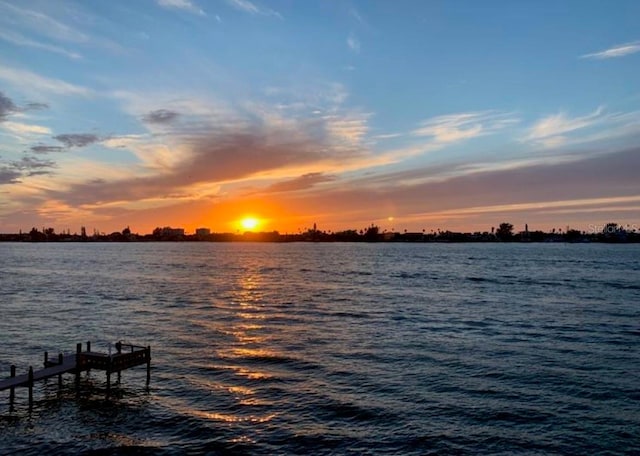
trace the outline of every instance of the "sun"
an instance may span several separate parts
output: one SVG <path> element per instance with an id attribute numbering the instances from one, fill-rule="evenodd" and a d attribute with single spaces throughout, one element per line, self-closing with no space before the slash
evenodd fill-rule
<path id="1" fill-rule="evenodd" d="M 260 223 L 258 219 L 254 217 L 245 217 L 240 221 L 241 227 L 247 230 L 252 230 L 258 227 L 259 223 Z"/>

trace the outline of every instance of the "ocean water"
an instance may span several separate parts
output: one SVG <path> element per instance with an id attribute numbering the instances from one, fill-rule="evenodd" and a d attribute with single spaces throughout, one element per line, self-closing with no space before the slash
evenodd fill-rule
<path id="1" fill-rule="evenodd" d="M 95 371 L 83 376 L 79 395 L 75 393 L 73 376 L 65 376 L 62 390 L 54 380 L 36 386 L 33 411 L 28 410 L 26 390 L 18 389 L 15 410 L 9 410 L 8 391 L 0 392 L 0 454 L 157 454 L 161 455 L 234 454 L 640 454 L 640 245 L 584 244 L 229 244 L 199 243 L 58 244 L 1 243 L 0 248 L 0 372 L 4 378 L 14 363 L 21 374 L 30 365 L 41 366 L 43 352 L 74 351 L 76 342 L 92 341 L 94 350 L 107 352 L 117 339 L 152 347 L 151 387 L 145 389 L 145 366 L 125 371 L 110 400 L 104 398 L 105 374 Z"/>

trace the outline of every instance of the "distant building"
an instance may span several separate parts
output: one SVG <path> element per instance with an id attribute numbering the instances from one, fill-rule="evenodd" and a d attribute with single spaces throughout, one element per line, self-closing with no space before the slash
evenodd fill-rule
<path id="1" fill-rule="evenodd" d="M 211 232 L 209 228 L 197 228 L 195 231 L 196 236 L 199 238 L 204 238 L 210 236 Z"/>
<path id="2" fill-rule="evenodd" d="M 170 226 L 166 226 L 162 228 L 157 228 L 153 231 L 153 235 L 157 237 L 171 238 L 180 237 L 184 236 L 184 228 L 171 228 Z"/>

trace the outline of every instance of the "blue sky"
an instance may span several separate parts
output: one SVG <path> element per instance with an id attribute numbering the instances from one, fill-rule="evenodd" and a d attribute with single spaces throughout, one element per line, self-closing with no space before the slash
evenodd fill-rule
<path id="1" fill-rule="evenodd" d="M 292 232 L 314 225 L 334 230 L 377 224 L 386 229 L 430 230 L 434 229 L 487 230 L 503 221 L 543 229 L 571 226 L 586 231 L 609 221 L 638 226 L 640 206 L 639 152 L 640 122 L 640 3 L 633 1 L 529 1 L 349 1 L 149 0 L 107 2 L 0 0 L 0 232 L 46 226 L 78 232 L 81 225 L 109 232 L 130 225 L 133 231 L 149 232 L 156 226 L 210 227 L 217 231 L 232 231 L 241 217 L 252 215 L 263 220 L 261 228 Z"/>

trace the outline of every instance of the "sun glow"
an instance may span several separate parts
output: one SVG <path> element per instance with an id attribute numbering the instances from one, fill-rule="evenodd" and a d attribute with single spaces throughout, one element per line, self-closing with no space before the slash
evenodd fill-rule
<path id="1" fill-rule="evenodd" d="M 253 230 L 257 228 L 260 223 L 258 219 L 253 217 L 244 217 L 240 222 L 240 224 L 244 230 Z"/>

